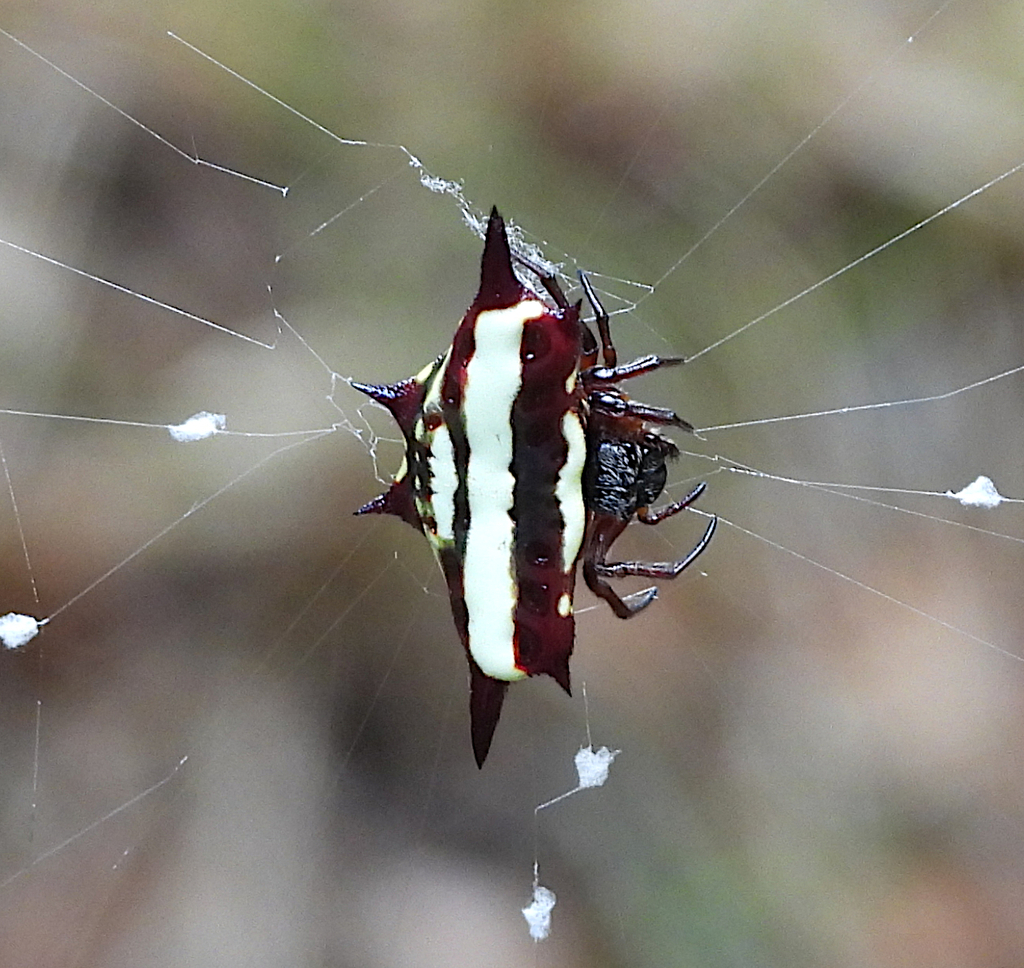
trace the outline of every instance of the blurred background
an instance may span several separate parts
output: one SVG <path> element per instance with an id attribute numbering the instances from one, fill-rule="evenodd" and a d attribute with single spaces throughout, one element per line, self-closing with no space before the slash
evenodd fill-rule
<path id="1" fill-rule="evenodd" d="M 988 512 L 915 496 L 862 495 L 969 526 L 959 528 L 793 484 L 721 472 L 715 454 L 785 478 L 945 492 L 988 473 L 1005 495 L 1024 496 L 1020 378 L 933 403 L 705 433 L 671 474 L 671 495 L 708 479 L 701 506 L 724 519 L 710 551 L 638 619 L 622 624 L 581 591 L 572 701 L 545 677 L 511 689 L 489 761 L 479 773 L 470 758 L 465 664 L 427 545 L 399 521 L 351 517 L 399 463 L 393 442 L 374 448 L 343 430 L 267 460 L 62 612 L 25 650 L 0 655 L 0 960 L 9 965 L 652 966 L 1003 966 L 1024 962 L 1024 687 L 1020 513 L 1013 504 Z M 496 204 L 552 259 L 593 273 L 614 317 L 619 354 L 696 353 L 1024 159 L 1024 7 L 1000 2 L 867 2 L 512 3 L 56 2 L 0 4 L 0 25 L 185 152 L 290 188 L 288 196 L 190 163 L 8 40 L 0 39 L 0 237 L 277 346 L 267 351 L 7 248 L 0 249 L 0 408 L 167 424 L 201 410 L 227 413 L 230 429 L 270 433 L 330 426 L 345 417 L 373 436 L 395 433 L 341 382 L 332 405 L 330 371 L 381 383 L 408 376 L 444 348 L 475 290 L 480 246 L 451 197 L 428 193 L 398 149 L 340 145 L 166 37 L 172 29 L 343 138 L 408 147 L 434 175 L 457 180 L 481 212 Z M 1017 175 L 704 356 L 631 390 L 702 427 L 943 393 L 1024 362 L 1024 192 Z M 9 500 L 0 501 L 0 610 L 50 615 L 196 505 L 282 447 L 282 439 L 223 438 L 180 446 L 159 430 L 0 415 L 0 438 L 28 549 L 29 573 Z M 622 749 L 608 784 L 534 817 L 533 806 L 573 786 L 572 753 L 588 739 L 581 683 L 586 682 L 593 743 Z M 622 554 L 657 560 L 685 555 L 705 523 L 690 513 L 621 540 Z M 522 920 L 535 860 L 557 898 L 552 939 L 535 947 Z M 817 135 L 683 263 L 681 258 L 823 120 Z M 328 365 L 275 326 L 277 308 Z"/>

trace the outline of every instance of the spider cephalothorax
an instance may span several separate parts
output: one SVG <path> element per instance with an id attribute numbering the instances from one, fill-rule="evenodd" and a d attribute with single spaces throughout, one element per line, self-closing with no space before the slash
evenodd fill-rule
<path id="1" fill-rule="evenodd" d="M 503 221 L 495 208 L 488 222 L 479 289 L 448 350 L 415 376 L 392 385 L 351 384 L 391 410 L 407 442 L 404 462 L 389 490 L 355 512 L 396 514 L 425 534 L 445 575 L 456 626 L 468 657 L 471 679 L 471 733 L 477 765 L 486 759 L 509 681 L 547 673 L 569 692 L 569 661 L 574 641 L 573 597 L 577 563 L 582 556 L 585 583 L 622 618 L 630 617 L 656 598 L 656 587 L 621 599 L 605 579 L 630 576 L 674 578 L 706 548 L 717 521 L 712 517 L 700 542 L 683 560 L 661 563 L 607 562 L 609 548 L 633 518 L 652 525 L 686 508 L 704 492 L 703 483 L 681 500 L 657 511 L 650 509 L 667 481 L 666 461 L 678 455 L 674 444 L 650 425 L 694 429 L 673 412 L 630 400 L 617 383 L 683 360 L 646 356 L 618 367 L 607 316 L 585 274 L 579 277 L 595 315 L 601 347 L 580 316 L 581 303 L 570 304 L 553 276 L 519 259 L 538 278 L 555 304 L 550 307 L 516 277 Z"/>

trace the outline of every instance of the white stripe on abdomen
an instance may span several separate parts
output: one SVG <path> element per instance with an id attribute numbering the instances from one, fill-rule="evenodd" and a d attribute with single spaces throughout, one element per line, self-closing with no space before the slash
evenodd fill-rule
<path id="1" fill-rule="evenodd" d="M 561 432 L 567 446 L 566 460 L 559 471 L 555 494 L 562 520 L 562 569 L 567 574 L 574 566 L 583 541 L 586 519 L 586 509 L 583 501 L 581 480 L 586 458 L 586 439 L 579 414 L 573 411 L 566 411 L 561 422 Z"/>
<path id="2" fill-rule="evenodd" d="M 449 542 L 454 541 L 455 494 L 458 484 L 458 478 L 453 447 L 450 434 L 447 427 L 442 424 L 432 435 L 429 461 L 429 471 L 432 494 L 432 504 L 436 528 L 436 536 L 440 541 Z"/>
<path id="3" fill-rule="evenodd" d="M 475 323 L 475 349 L 467 367 L 463 400 L 469 456 L 467 486 L 470 520 L 463 567 L 464 596 L 468 614 L 469 649 L 475 661 L 486 675 L 508 681 L 524 678 L 526 673 L 516 667 L 514 652 L 514 619 L 518 595 L 513 547 L 514 527 L 512 516 L 515 480 L 510 468 L 513 454 L 512 408 L 522 383 L 521 342 L 525 323 L 546 313 L 545 307 L 537 300 L 525 300 L 509 308 L 480 312 Z"/>

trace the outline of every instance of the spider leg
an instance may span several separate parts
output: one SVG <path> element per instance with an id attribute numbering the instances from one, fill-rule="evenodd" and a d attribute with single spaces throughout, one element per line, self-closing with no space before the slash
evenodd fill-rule
<path id="1" fill-rule="evenodd" d="M 651 588 L 622 599 L 601 576 L 605 558 L 609 548 L 626 527 L 627 522 L 611 515 L 597 514 L 594 518 L 584 551 L 583 566 L 583 575 L 588 588 L 597 596 L 606 601 L 618 618 L 627 619 L 643 609 L 657 596 L 657 588 Z"/>
<path id="2" fill-rule="evenodd" d="M 578 276 L 587 299 L 594 311 L 596 323 L 601 341 L 602 357 L 605 368 L 615 369 L 617 364 L 617 353 L 611 338 L 608 312 L 604 308 L 586 273 L 580 270 Z"/>
<path id="3" fill-rule="evenodd" d="M 538 264 L 519 254 L 513 254 L 513 260 L 534 275 L 540 282 L 557 307 L 563 311 L 570 308 L 570 304 L 555 275 Z"/>
<path id="4" fill-rule="evenodd" d="M 598 563 L 594 566 L 601 576 L 617 578 L 626 577 L 641 577 L 665 579 L 674 579 L 694 561 L 708 547 L 717 525 L 717 516 L 710 519 L 707 529 L 698 543 L 684 558 L 674 562 L 647 563 L 634 561 L 630 562 Z"/>
<path id="5" fill-rule="evenodd" d="M 701 482 L 692 491 L 679 501 L 658 510 L 653 510 L 647 506 L 637 509 L 637 518 L 643 523 L 649 525 L 655 525 L 679 512 L 694 503 L 704 492 L 707 486 L 706 482 Z M 713 524 L 711 530 L 713 531 Z"/>
<path id="6" fill-rule="evenodd" d="M 675 426 L 687 432 L 694 433 L 694 426 L 677 415 L 674 411 L 664 408 L 654 407 L 632 400 L 626 400 L 626 411 L 628 415 L 639 417 L 645 421 L 656 424 Z"/>
<path id="7" fill-rule="evenodd" d="M 692 434 L 695 429 L 692 424 L 680 417 L 672 410 L 652 406 L 627 398 L 623 393 L 613 390 L 591 390 L 588 397 L 591 410 L 613 418 L 634 417 L 653 424 L 674 426 Z"/>
<path id="8" fill-rule="evenodd" d="M 651 353 L 621 366 L 592 367 L 586 375 L 591 382 L 612 383 L 648 374 L 664 366 L 682 365 L 686 359 L 682 357 L 660 357 Z"/>
<path id="9" fill-rule="evenodd" d="M 629 522 L 608 514 L 595 514 L 584 551 L 583 572 L 585 582 L 593 593 L 607 602 L 617 616 L 624 619 L 631 617 L 652 602 L 657 597 L 657 588 L 650 588 L 621 598 L 605 579 L 609 578 L 640 577 L 663 579 L 674 579 L 698 558 L 709 545 L 717 526 L 717 516 L 711 517 L 704 534 L 694 548 L 682 559 L 672 562 L 608 562 L 606 558 L 610 548 Z M 681 500 L 656 511 L 646 507 L 638 509 L 637 518 L 647 525 L 654 525 L 686 508 L 700 497 L 707 485 L 703 481 Z"/>

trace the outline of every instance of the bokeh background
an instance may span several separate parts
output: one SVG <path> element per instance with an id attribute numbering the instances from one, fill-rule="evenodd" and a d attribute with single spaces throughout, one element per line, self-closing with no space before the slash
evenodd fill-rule
<path id="1" fill-rule="evenodd" d="M 903 495 L 900 506 L 1016 538 L 998 537 L 781 482 L 720 472 L 716 454 L 783 477 L 943 492 L 987 472 L 1005 494 L 1024 495 L 1020 378 L 930 404 L 706 433 L 672 473 L 673 494 L 708 478 L 704 507 L 724 520 L 708 554 L 635 622 L 620 623 L 581 592 L 572 702 L 546 678 L 511 690 L 487 768 L 478 774 L 469 754 L 465 672 L 440 579 L 424 543 L 398 521 L 351 518 L 399 459 L 386 439 L 370 455 L 365 440 L 392 431 L 342 382 L 332 389 L 329 371 L 287 333 L 268 352 L 4 247 L 0 252 L 0 407 L 166 424 L 203 410 L 226 413 L 232 429 L 268 432 L 357 424 L 264 463 L 64 610 L 26 650 L 0 655 L 0 962 L 11 965 L 650 966 L 1005 966 L 1024 962 L 1024 667 L 1021 637 L 1021 513 L 1011 504 L 990 513 Z M 184 151 L 290 188 L 289 197 L 191 164 L 7 40 L 0 40 L 0 236 L 258 339 L 276 341 L 275 307 L 340 375 L 382 382 L 413 373 L 445 346 L 475 287 L 479 246 L 451 198 L 428 193 L 397 149 L 339 145 L 167 38 L 172 29 L 343 137 L 406 147 L 484 210 L 496 202 L 551 258 L 595 271 L 611 309 L 641 303 L 613 320 L 620 354 L 695 353 L 1024 159 L 1024 7 L 1000 2 L 831 2 L 345 3 L 0 3 L 0 24 Z M 644 381 L 643 399 L 674 407 L 699 427 L 940 393 L 1024 362 L 1024 174 L 1008 180 L 690 365 Z M 9 501 L 0 501 L 0 608 L 48 616 L 190 509 L 281 446 L 282 439 L 227 438 L 176 446 L 161 430 L 0 416 L 0 437 L 29 552 L 29 573 Z M 533 806 L 572 786 L 571 754 L 587 739 L 583 681 L 594 743 L 622 749 L 610 783 L 534 818 Z M 640 558 L 679 557 L 696 541 L 704 521 L 684 514 L 621 545 Z M 534 858 L 558 898 L 552 939 L 535 947 L 517 910 L 529 901 Z M 670 276 L 663 275 L 823 120 L 815 137 Z"/>

